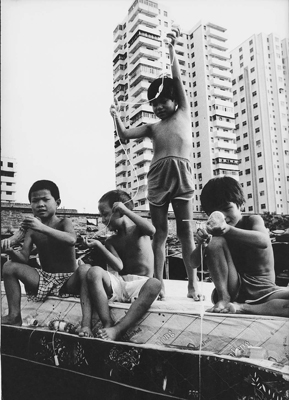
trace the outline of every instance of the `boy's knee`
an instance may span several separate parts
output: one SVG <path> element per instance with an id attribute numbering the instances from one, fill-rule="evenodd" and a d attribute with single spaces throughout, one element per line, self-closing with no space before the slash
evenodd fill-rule
<path id="1" fill-rule="evenodd" d="M 3 273 L 3 277 L 4 279 L 6 275 L 7 276 L 12 275 L 15 271 L 15 263 L 12 261 L 7 261 L 7 263 L 6 261 L 4 265 L 3 263 L 2 275 Z"/>
<path id="2" fill-rule="evenodd" d="M 77 269 L 77 273 L 78 273 L 81 280 L 85 278 L 87 273 L 91 266 L 87 264 L 84 264 L 80 265 Z"/>
<path id="3" fill-rule="evenodd" d="M 214 253 L 217 251 L 218 251 L 226 245 L 226 240 L 224 237 L 220 236 L 213 236 L 209 244 L 208 245 L 206 250 L 207 254 Z"/>
<path id="4" fill-rule="evenodd" d="M 158 279 L 154 278 L 150 278 L 147 282 L 147 286 L 151 294 L 157 296 L 161 290 L 161 283 Z"/>
<path id="5" fill-rule="evenodd" d="M 104 269 L 98 266 L 94 266 L 94 267 L 89 268 L 86 275 L 86 278 L 88 282 L 93 282 L 98 279 L 102 278 L 103 273 Z"/>

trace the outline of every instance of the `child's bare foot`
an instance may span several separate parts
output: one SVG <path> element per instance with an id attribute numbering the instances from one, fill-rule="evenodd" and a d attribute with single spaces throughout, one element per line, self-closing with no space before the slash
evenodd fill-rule
<path id="1" fill-rule="evenodd" d="M 161 289 L 158 296 L 157 295 L 157 300 L 160 301 L 166 300 L 165 299 L 165 290 L 164 283 L 165 282 L 161 281 Z"/>
<path id="2" fill-rule="evenodd" d="M 109 327 L 101 329 L 97 332 L 97 337 L 98 337 L 105 340 L 117 340 L 119 336 L 118 332 L 115 326 L 111 326 L 113 327 Z"/>
<path id="3" fill-rule="evenodd" d="M 86 326 L 79 328 L 78 335 L 81 337 L 93 337 L 93 334 L 90 328 Z"/>
<path id="4" fill-rule="evenodd" d="M 195 301 L 203 301 L 205 300 L 205 296 L 200 292 L 197 285 L 192 285 L 188 284 L 188 292 L 187 296 L 188 298 L 192 298 Z"/>
<path id="5" fill-rule="evenodd" d="M 246 313 L 246 311 L 244 309 L 243 304 L 242 304 L 235 302 L 233 303 L 228 303 L 230 304 L 229 308 L 229 312 L 232 313 L 238 313 L 236 314 L 242 313 Z"/>
<path id="6" fill-rule="evenodd" d="M 206 312 L 221 313 L 232 313 L 232 303 L 231 303 L 227 301 L 218 301 L 213 307 L 207 310 L 206 311 Z"/>
<path id="7" fill-rule="evenodd" d="M 22 326 L 22 319 L 20 315 L 16 317 L 12 317 L 8 315 L 1 317 L 1 324 L 7 325 Z"/>

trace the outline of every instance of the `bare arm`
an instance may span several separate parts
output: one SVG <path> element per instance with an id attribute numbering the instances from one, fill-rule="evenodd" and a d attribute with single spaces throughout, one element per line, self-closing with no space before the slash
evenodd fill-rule
<path id="1" fill-rule="evenodd" d="M 193 268 L 196 268 L 200 266 L 202 261 L 202 258 L 204 254 L 205 250 L 209 243 L 212 237 L 212 236 L 207 233 L 204 229 L 199 228 L 197 231 L 196 236 L 197 244 L 191 255 L 191 260 Z"/>
<path id="2" fill-rule="evenodd" d="M 189 105 L 184 86 L 182 82 L 181 73 L 179 65 L 174 47 L 175 43 L 175 38 L 173 34 L 168 34 L 168 36 L 171 41 L 169 45 L 169 51 L 170 59 L 172 64 L 171 69 L 172 67 L 172 75 L 176 85 L 178 96 L 178 104 L 179 108 L 184 110 L 189 111 Z"/>
<path id="3" fill-rule="evenodd" d="M 39 232 L 70 246 L 74 246 L 76 242 L 76 235 L 71 221 L 67 218 L 63 219 L 62 223 L 63 225 L 63 231 L 48 226 L 42 223 L 38 218 L 32 217 L 26 217 L 23 222 L 22 226 L 27 229 L 31 229 Z"/>
<path id="4" fill-rule="evenodd" d="M 127 208 L 122 202 L 118 202 L 113 204 L 112 212 L 118 212 L 122 215 L 125 215 L 135 223 L 141 231 L 142 235 L 153 236 L 155 233 L 155 228 L 147 219 L 143 218 Z"/>
<path id="5" fill-rule="evenodd" d="M 224 237 L 234 240 L 238 241 L 242 243 L 251 247 L 263 248 L 264 249 L 271 245 L 270 238 L 268 233 L 265 227 L 262 217 L 257 215 L 252 215 L 254 216 L 250 216 L 251 230 L 240 229 L 229 225 L 227 225 L 224 235 Z"/>
<path id="6" fill-rule="evenodd" d="M 24 242 L 21 250 L 20 251 L 16 251 L 11 248 L 7 249 L 6 252 L 10 257 L 12 261 L 20 263 L 27 264 L 29 259 L 30 254 L 33 246 L 33 244 L 31 236 L 31 231 L 28 231 L 25 236 Z"/>
<path id="7" fill-rule="evenodd" d="M 136 138 L 149 137 L 151 136 L 151 129 L 150 124 L 146 124 L 139 127 L 126 129 L 118 113 L 118 109 L 117 104 L 115 105 L 111 105 L 110 109 L 110 113 L 113 118 L 115 122 L 117 132 L 122 140 L 132 139 Z M 117 103 L 116 99 L 115 102 Z"/>
<path id="8" fill-rule="evenodd" d="M 111 268 L 112 268 L 116 271 L 119 272 L 123 269 L 123 265 L 122 261 L 118 255 L 112 244 L 111 244 L 109 239 L 108 238 L 104 246 L 99 240 L 89 239 L 85 238 L 85 244 L 90 248 L 97 248 L 102 252 L 105 257 L 107 262 Z"/>

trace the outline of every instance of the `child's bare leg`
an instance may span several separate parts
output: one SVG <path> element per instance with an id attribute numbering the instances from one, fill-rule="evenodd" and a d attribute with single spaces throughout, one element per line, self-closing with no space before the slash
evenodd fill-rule
<path id="1" fill-rule="evenodd" d="M 104 327 L 108 327 L 113 326 L 114 323 L 111 317 L 108 302 L 108 297 L 110 297 L 112 293 L 111 284 L 110 279 L 108 274 L 105 270 L 100 267 L 91 267 L 87 273 L 87 281 L 90 298 L 93 306 L 96 310 L 102 323 Z"/>
<path id="2" fill-rule="evenodd" d="M 231 298 L 234 298 L 237 293 L 238 287 L 238 275 L 225 239 L 221 237 L 213 237 L 209 245 L 206 250 L 207 257 L 206 259 L 208 267 L 218 295 L 218 302 L 208 311 L 213 312 L 229 312 Z"/>
<path id="3" fill-rule="evenodd" d="M 174 200 L 173 203 L 174 212 L 176 217 L 177 231 L 177 235 L 181 243 L 182 249 L 182 255 L 188 278 L 188 292 L 187 297 L 194 299 L 195 301 L 199 301 L 200 299 L 204 299 L 204 297 L 199 290 L 198 284 L 197 269 L 193 269 L 191 262 L 191 255 L 195 247 L 193 232 L 193 209 L 192 200 Z"/>
<path id="4" fill-rule="evenodd" d="M 246 303 L 242 304 L 236 303 L 232 303 L 230 310 L 231 313 L 242 313 L 260 315 L 276 316 L 285 317 L 289 318 L 289 290 L 284 290 L 274 293 L 270 296 L 269 296 L 267 301 L 263 303 L 259 304 L 248 304 Z"/>
<path id="5" fill-rule="evenodd" d="M 165 298 L 165 290 L 163 278 L 163 274 L 165 259 L 165 250 L 166 242 L 168 231 L 168 221 L 167 219 L 168 205 L 157 207 L 150 204 L 150 209 L 152 222 L 156 229 L 153 239 L 154 263 L 154 275 L 161 283 L 161 290 L 159 296 L 160 301 Z"/>
<path id="6" fill-rule="evenodd" d="M 118 323 L 113 326 L 103 329 L 99 331 L 99 335 L 102 339 L 111 340 L 116 340 L 120 338 L 122 334 L 123 334 L 139 320 L 144 315 L 158 295 L 161 289 L 161 284 L 159 280 L 155 278 L 150 278 L 144 285 L 141 290 L 139 296 L 132 304 L 129 309 L 127 313 Z"/>
<path id="7" fill-rule="evenodd" d="M 89 294 L 87 281 L 86 276 L 87 278 L 87 273 L 91 265 L 84 264 L 79 266 L 74 275 L 75 277 L 75 285 L 78 281 L 80 288 L 80 300 L 82 311 L 82 317 L 81 326 L 78 332 L 79 336 L 84 337 L 93 337 L 93 334 L 91 328 L 92 311 L 91 300 Z"/>
<path id="8" fill-rule="evenodd" d="M 36 293 L 38 288 L 39 280 L 39 275 L 37 271 L 33 268 L 27 265 L 9 261 L 3 265 L 3 276 L 8 305 L 8 315 L 2 317 L 2 324 L 15 325 L 20 326 L 22 325 L 21 310 L 20 312 L 21 304 L 21 289 L 19 281 L 20 280 L 25 284 L 28 289 Z"/>

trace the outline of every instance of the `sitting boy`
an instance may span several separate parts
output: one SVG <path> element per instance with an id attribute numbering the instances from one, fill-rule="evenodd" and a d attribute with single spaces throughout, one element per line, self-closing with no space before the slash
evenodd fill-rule
<path id="1" fill-rule="evenodd" d="M 61 202 L 58 188 L 55 183 L 47 180 L 41 180 L 35 182 L 30 189 L 28 196 L 32 209 L 33 215 L 25 218 L 21 226 L 26 231 L 23 246 L 19 252 L 9 248 L 9 242 L 5 242 L 5 251 L 12 259 L 3 265 L 3 276 L 8 305 L 8 314 L 2 318 L 2 324 L 22 326 L 22 321 L 20 308 L 21 304 L 21 289 L 19 281 L 24 282 L 28 299 L 36 301 L 44 301 L 48 295 L 61 296 L 65 294 L 79 294 L 80 282 L 81 278 L 76 265 L 75 250 L 76 236 L 71 221 L 67 218 L 60 219 L 56 215 L 56 211 Z M 35 243 L 38 251 L 41 268 L 34 268 L 27 265 L 32 248 Z M 80 269 L 83 273 L 87 271 Z"/>
<path id="2" fill-rule="evenodd" d="M 91 329 L 92 307 L 97 311 L 104 328 L 98 331 L 98 337 L 108 340 L 117 340 L 126 330 L 137 322 L 145 313 L 161 291 L 161 282 L 153 277 L 154 261 L 151 238 L 155 232 L 155 228 L 150 222 L 133 212 L 133 202 L 127 193 L 121 190 L 112 190 L 105 194 L 99 201 L 98 207 L 104 224 L 115 233 L 107 239 L 104 246 L 97 240 L 86 240 L 87 247 L 98 247 L 103 253 L 111 270 L 107 271 L 100 267 L 96 266 L 90 268 L 87 273 L 87 279 L 81 283 L 86 288 L 81 290 L 81 301 L 83 316 L 81 328 L 79 332 L 79 336 L 93 336 Z M 109 301 L 132 302 L 130 307 L 124 318 L 115 325 L 110 315 Z"/>
<path id="3" fill-rule="evenodd" d="M 205 260 L 215 286 L 212 296 L 214 307 L 208 311 L 219 313 L 245 313 L 289 317 L 289 292 L 287 288 L 278 287 L 275 283 L 275 277 L 273 251 L 269 235 L 261 215 L 254 215 L 242 216 L 241 208 L 245 201 L 241 186 L 234 178 L 225 176 L 212 179 L 204 186 L 201 195 L 201 205 L 206 214 L 212 217 L 207 222 L 207 232 L 212 235 L 211 242 L 207 243 L 208 236 L 204 230 L 200 230 L 198 236 L 198 245 L 194 252 L 192 261 L 196 265 L 200 264 L 201 246 L 205 246 Z M 217 216 L 215 216 L 215 211 L 219 212 Z"/>

